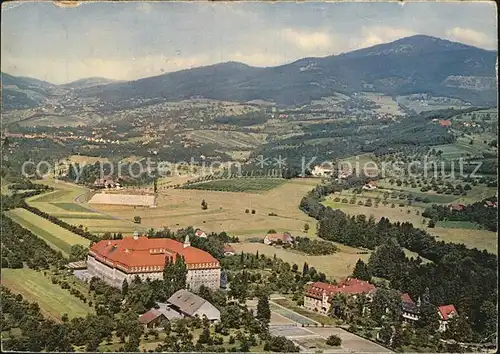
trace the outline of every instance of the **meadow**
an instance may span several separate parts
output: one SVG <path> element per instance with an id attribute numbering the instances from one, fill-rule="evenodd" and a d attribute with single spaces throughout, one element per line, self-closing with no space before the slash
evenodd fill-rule
<path id="1" fill-rule="evenodd" d="M 157 198 L 157 206 L 153 208 L 134 208 L 129 206 L 109 205 L 97 205 L 93 206 L 97 211 L 124 220 L 133 220 L 134 216 L 139 216 L 143 219 L 139 226 L 158 229 L 166 226 L 172 229 L 176 229 L 189 226 L 199 227 L 208 232 L 226 232 L 244 239 L 248 237 L 263 237 L 270 228 L 279 231 L 288 231 L 295 235 L 304 235 L 304 224 L 308 223 L 310 227 L 308 234 L 313 235 L 316 221 L 303 213 L 298 208 L 301 198 L 321 181 L 317 179 L 294 179 L 292 180 L 279 180 L 280 184 L 272 189 L 258 193 L 238 192 L 229 192 L 181 189 L 160 189 Z M 207 210 L 202 210 L 201 205 L 203 199 L 208 205 Z M 235 179 L 236 182 L 244 180 L 254 181 L 251 179 Z M 133 193 L 133 189 L 126 192 Z M 250 213 L 255 209 L 255 214 Z M 276 214 L 274 217 L 268 214 Z"/>
<path id="2" fill-rule="evenodd" d="M 11 219 L 23 227 L 29 230 L 42 239 L 52 248 L 63 253 L 64 255 L 69 256 L 72 245 L 80 244 L 88 248 L 90 241 L 59 226 L 23 208 L 17 208 L 6 212 L 6 213 Z"/>
<path id="3" fill-rule="evenodd" d="M 102 234 L 106 232 L 130 234 L 136 230 L 145 231 L 145 228 L 140 225 L 133 223 L 133 217 L 129 220 L 123 220 L 97 211 L 86 202 L 92 194 L 90 190 L 84 187 L 69 183 L 57 180 L 44 180 L 35 182 L 46 184 L 56 189 L 51 192 L 35 196 L 27 199 L 28 204 L 39 209 L 68 223 L 76 226 L 80 226 L 95 234 Z"/>
<path id="4" fill-rule="evenodd" d="M 381 204 L 377 207 L 367 207 L 363 205 L 339 203 L 333 201 L 332 194 L 326 198 L 323 204 L 332 208 L 341 210 L 350 215 L 364 214 L 368 217 L 373 216 L 377 222 L 381 217 L 387 217 L 392 222 L 411 222 L 414 226 L 425 230 L 431 234 L 446 242 L 462 243 L 471 248 L 485 249 L 493 253 L 497 254 L 497 233 L 479 229 L 474 224 L 468 223 L 452 223 L 448 222 L 442 223 L 437 223 L 436 228 L 428 228 L 428 221 L 420 215 L 425 209 L 416 205 L 400 207 L 396 204 L 395 208 L 391 208 L 389 203 L 387 206 Z M 357 200 L 364 199 L 358 197 Z"/>
<path id="5" fill-rule="evenodd" d="M 60 321 L 62 315 L 66 313 L 70 319 L 84 316 L 92 312 L 92 308 L 57 285 L 51 283 L 50 277 L 31 269 L 25 268 L 21 269 L 2 269 L 1 283 L 15 293 L 21 294 L 26 300 L 38 303 L 43 313 L 57 321 Z"/>

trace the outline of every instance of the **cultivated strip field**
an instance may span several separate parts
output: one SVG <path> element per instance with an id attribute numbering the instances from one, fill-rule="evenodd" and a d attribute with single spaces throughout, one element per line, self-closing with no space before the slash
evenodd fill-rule
<path id="1" fill-rule="evenodd" d="M 277 178 L 234 178 L 232 179 L 215 180 L 211 181 L 198 183 L 190 185 L 185 185 L 183 188 L 190 189 L 216 191 L 239 192 L 245 192 L 249 193 L 254 192 L 261 192 L 270 190 L 279 186 L 285 182 L 285 179 Z"/>
<path id="2" fill-rule="evenodd" d="M 33 301 L 38 303 L 43 313 L 60 322 L 62 314 L 67 313 L 69 318 L 86 316 L 87 314 L 92 312 L 92 308 L 87 305 L 72 295 L 67 291 L 52 283 L 49 277 L 43 275 L 43 273 L 27 268 L 21 269 L 2 269 L 1 283 L 16 293 L 20 294 L 29 301 Z"/>
<path id="3" fill-rule="evenodd" d="M 50 246 L 54 249 L 60 251 L 67 256 L 70 254 L 71 246 L 78 244 L 88 247 L 90 243 L 90 241 L 59 226 L 23 208 L 17 208 L 6 212 L 11 219 L 25 228 L 29 230 L 42 239 Z"/>
<path id="4" fill-rule="evenodd" d="M 187 137 L 194 140 L 199 143 L 204 144 L 216 144 L 228 149 L 250 149 L 265 143 L 267 134 L 239 132 L 235 131 L 211 130 L 195 130 L 187 134 Z"/>

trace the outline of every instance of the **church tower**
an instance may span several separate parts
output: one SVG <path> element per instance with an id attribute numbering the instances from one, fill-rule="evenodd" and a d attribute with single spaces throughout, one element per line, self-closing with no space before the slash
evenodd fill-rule
<path id="1" fill-rule="evenodd" d="M 183 246 L 183 248 L 186 248 L 191 246 L 190 242 L 189 235 L 186 235 Z"/>

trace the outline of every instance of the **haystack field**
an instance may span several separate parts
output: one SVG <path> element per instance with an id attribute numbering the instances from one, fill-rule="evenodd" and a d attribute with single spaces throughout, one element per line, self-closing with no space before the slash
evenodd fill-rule
<path id="1" fill-rule="evenodd" d="M 296 179 L 288 181 L 273 189 L 259 194 L 197 190 L 171 189 L 160 190 L 156 200 L 156 208 L 115 205 L 101 205 L 93 204 L 93 208 L 102 212 L 122 219 L 131 220 L 136 216 L 140 216 L 142 220 L 141 225 L 144 227 L 161 228 L 166 226 L 172 229 L 190 226 L 198 227 L 208 232 L 217 232 L 226 231 L 231 235 L 235 235 L 243 239 L 247 237 L 263 236 L 270 228 L 279 231 L 288 231 L 296 235 L 303 235 L 304 224 L 308 223 L 310 227 L 309 234 L 314 235 L 315 220 L 302 213 L 298 208 L 301 198 L 320 181 L 316 179 Z M 208 209 L 202 211 L 201 204 L 204 199 L 208 205 Z M 269 216 L 270 212 L 278 216 Z M 133 189 L 126 192 L 133 193 Z"/>

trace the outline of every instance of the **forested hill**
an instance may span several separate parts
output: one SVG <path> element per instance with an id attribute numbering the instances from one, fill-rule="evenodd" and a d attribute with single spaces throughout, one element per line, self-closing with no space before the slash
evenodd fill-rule
<path id="1" fill-rule="evenodd" d="M 334 55 L 322 58 L 304 58 L 293 63 L 275 67 L 257 68 L 233 62 L 181 71 L 120 84 L 114 84 L 82 90 L 81 95 L 97 97 L 105 101 L 118 101 L 133 98 L 146 98 L 181 99 L 197 96 L 230 101 L 271 100 L 284 105 L 300 104 L 338 92 L 348 93 L 365 90 L 385 93 L 391 95 L 403 95 L 426 92 L 438 96 L 447 96 L 459 98 L 477 105 L 495 104 L 496 98 L 496 52 L 486 50 L 427 36 L 418 35 L 340 55 Z"/>

